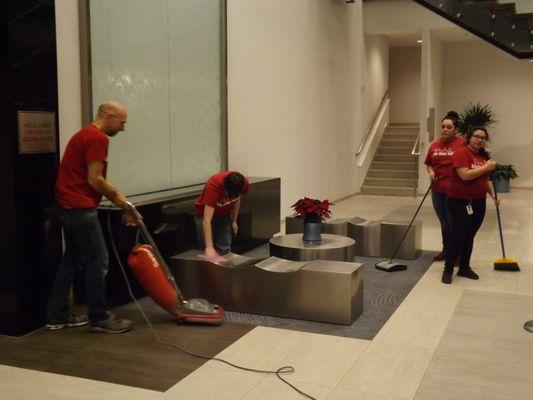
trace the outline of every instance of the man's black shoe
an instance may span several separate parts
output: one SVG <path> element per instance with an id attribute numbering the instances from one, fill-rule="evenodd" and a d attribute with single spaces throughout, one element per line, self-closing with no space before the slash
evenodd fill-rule
<path id="1" fill-rule="evenodd" d="M 469 279 L 478 280 L 479 278 L 478 274 L 474 272 L 471 268 L 467 268 L 469 269 L 459 269 L 458 273 L 456 274 L 459 276 L 464 277 Z"/>
<path id="2" fill-rule="evenodd" d="M 50 331 L 66 328 L 83 326 L 88 324 L 88 319 L 87 315 L 83 315 L 67 314 L 63 320 L 59 321 L 48 321 L 46 325 L 47 330 L 52 330 Z"/>
<path id="3" fill-rule="evenodd" d="M 451 271 L 444 270 L 442 276 L 442 280 L 441 278 L 442 283 L 449 284 L 453 283 L 452 282 L 452 278 L 453 272 Z"/>

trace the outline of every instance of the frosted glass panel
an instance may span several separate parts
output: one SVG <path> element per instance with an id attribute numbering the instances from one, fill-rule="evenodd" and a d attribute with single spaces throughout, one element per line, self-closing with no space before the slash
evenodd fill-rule
<path id="1" fill-rule="evenodd" d="M 174 186 L 203 182 L 208 176 L 219 171 L 222 165 L 221 154 L 221 95 L 220 86 L 221 82 L 220 71 L 220 3 L 215 0 L 182 0 L 169 2 L 169 41 L 170 45 L 169 62 L 171 73 L 170 93 L 171 131 L 176 133 L 171 136 L 172 163 L 171 168 L 171 179 Z"/>
<path id="2" fill-rule="evenodd" d="M 107 99 L 116 99 L 125 105 L 129 113 L 126 131 L 111 139 L 108 178 L 122 191 L 130 195 L 201 183 L 222 167 L 221 149 L 220 40 L 220 2 L 215 0 L 90 0 L 92 94 L 93 109 Z"/>

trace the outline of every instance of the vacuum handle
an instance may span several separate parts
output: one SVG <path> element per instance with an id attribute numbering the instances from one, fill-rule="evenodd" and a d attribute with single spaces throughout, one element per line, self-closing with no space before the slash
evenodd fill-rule
<path id="1" fill-rule="evenodd" d="M 142 222 L 143 218 L 136 208 L 132 203 L 128 201 L 127 204 L 127 208 L 130 214 L 134 219 L 136 223 Z"/>
<path id="2" fill-rule="evenodd" d="M 178 298 L 181 302 L 186 301 L 174 278 L 169 268 L 164 259 L 147 228 L 143 220 L 142 216 L 137 210 L 135 206 L 131 203 L 127 201 L 127 207 L 133 216 L 142 236 L 147 243 L 152 247 L 152 250 L 165 274 L 167 278 L 171 283 L 176 293 Z"/>

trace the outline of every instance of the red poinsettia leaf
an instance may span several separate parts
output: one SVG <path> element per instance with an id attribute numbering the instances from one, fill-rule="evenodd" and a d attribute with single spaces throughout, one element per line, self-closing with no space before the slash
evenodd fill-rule
<path id="1" fill-rule="evenodd" d="M 331 212 L 328 208 L 334 203 L 330 203 L 329 200 L 320 201 L 320 200 L 305 197 L 302 199 L 300 199 L 291 206 L 294 211 L 294 216 L 300 218 L 307 219 L 314 215 L 314 218 L 323 219 L 331 217 Z"/>

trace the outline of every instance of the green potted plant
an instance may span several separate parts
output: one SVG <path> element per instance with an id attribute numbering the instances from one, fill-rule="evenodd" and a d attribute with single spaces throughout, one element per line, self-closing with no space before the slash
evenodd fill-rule
<path id="1" fill-rule="evenodd" d="M 493 184 L 497 193 L 505 193 L 509 192 L 509 181 L 518 177 L 517 173 L 513 165 L 497 164 L 493 176 Z"/>
<path id="2" fill-rule="evenodd" d="M 492 109 L 489 105 L 481 105 L 480 103 L 474 104 L 470 101 L 461 114 L 460 119 L 460 129 L 463 134 L 466 134 L 471 127 L 476 126 L 483 126 L 487 128 L 497 123 L 496 115 Z"/>

